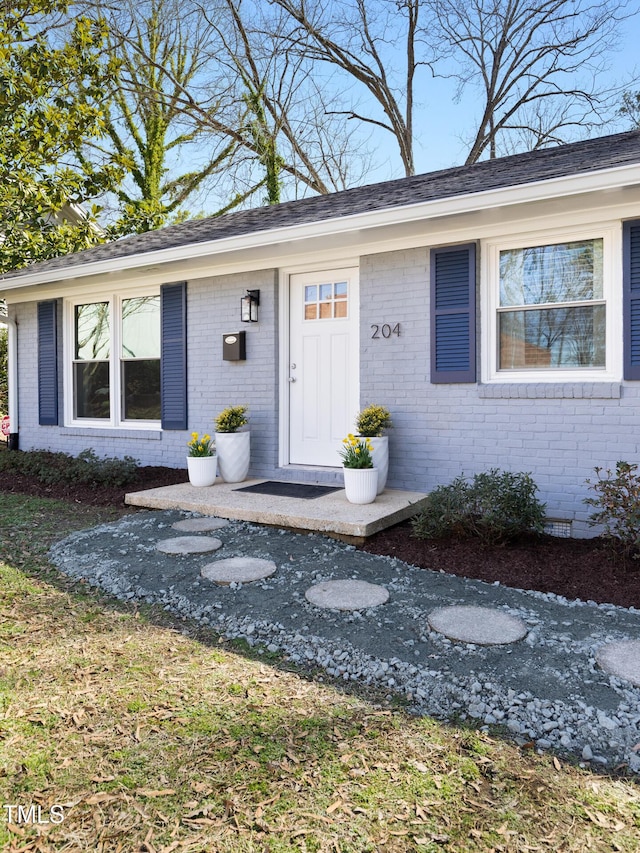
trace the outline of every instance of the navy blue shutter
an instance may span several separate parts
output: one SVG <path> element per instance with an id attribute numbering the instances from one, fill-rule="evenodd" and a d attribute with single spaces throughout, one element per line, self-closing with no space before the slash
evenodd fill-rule
<path id="1" fill-rule="evenodd" d="M 161 285 L 161 425 L 164 430 L 187 430 L 187 346 L 186 313 L 186 282 Z"/>
<path id="2" fill-rule="evenodd" d="M 53 301 L 39 302 L 37 308 L 38 332 L 38 391 L 39 425 L 58 425 L 58 381 L 57 358 L 57 303 Z"/>
<path id="3" fill-rule="evenodd" d="M 475 244 L 435 249 L 431 250 L 431 383 L 464 383 L 476 381 L 476 251 Z"/>
<path id="4" fill-rule="evenodd" d="M 630 221 L 623 223 L 623 317 L 624 339 L 624 378 L 628 380 L 640 380 L 640 221 Z"/>

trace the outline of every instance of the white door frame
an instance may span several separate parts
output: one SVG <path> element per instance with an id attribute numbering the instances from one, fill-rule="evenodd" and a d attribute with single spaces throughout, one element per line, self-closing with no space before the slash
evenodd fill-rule
<path id="1" fill-rule="evenodd" d="M 360 268 L 360 258 L 351 256 L 346 258 L 340 257 L 325 262 L 279 269 L 279 309 L 278 313 L 279 343 L 279 430 L 278 466 L 282 467 L 290 465 L 290 396 L 289 392 L 290 360 L 290 277 L 296 274 L 353 267 Z M 359 317 L 359 303 L 356 307 Z"/>

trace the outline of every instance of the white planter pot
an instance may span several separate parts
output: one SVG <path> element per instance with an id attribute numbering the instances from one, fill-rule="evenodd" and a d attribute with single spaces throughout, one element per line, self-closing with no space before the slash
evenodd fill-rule
<path id="1" fill-rule="evenodd" d="M 220 475 L 224 481 L 229 483 L 240 482 L 246 479 L 249 467 L 250 457 L 250 431 L 233 433 L 215 433 L 215 441 Z"/>
<path id="2" fill-rule="evenodd" d="M 215 455 L 206 457 L 187 457 L 187 464 L 190 484 L 197 487 L 210 486 L 214 484 L 217 473 L 217 457 Z"/>
<path id="3" fill-rule="evenodd" d="M 343 465 L 345 492 L 348 501 L 355 504 L 367 504 L 375 501 L 378 485 L 378 473 L 376 468 L 362 469 L 345 468 Z"/>
<path id="4" fill-rule="evenodd" d="M 384 489 L 387 481 L 389 464 L 388 435 L 379 437 L 371 437 L 369 440 L 372 446 L 372 453 L 373 465 L 378 471 L 378 483 L 377 494 L 380 494 Z"/>

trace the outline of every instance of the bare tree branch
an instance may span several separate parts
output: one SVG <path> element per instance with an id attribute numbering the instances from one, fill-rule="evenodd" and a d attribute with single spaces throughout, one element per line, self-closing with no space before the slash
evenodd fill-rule
<path id="1" fill-rule="evenodd" d="M 482 104 L 466 162 L 473 163 L 485 156 L 496 157 L 500 146 L 509 150 L 525 130 L 537 147 L 557 143 L 572 129 L 580 128 L 583 133 L 611 118 L 612 89 L 605 90 L 600 82 L 607 58 L 616 46 L 620 22 L 628 15 L 626 0 L 429 0 L 437 25 L 435 39 L 444 39 L 449 46 L 452 76 L 458 79 L 461 88 L 474 85 L 482 94 Z"/>
<path id="2" fill-rule="evenodd" d="M 406 175 L 414 174 L 413 123 L 415 74 L 420 63 L 417 58 L 416 46 L 422 34 L 419 26 L 423 0 L 379 0 L 375 4 L 365 0 L 350 0 L 339 5 L 328 2 L 315 3 L 311 9 L 304 0 L 269 0 L 285 12 L 298 24 L 297 30 L 286 36 L 289 46 L 302 52 L 314 61 L 338 68 L 364 87 L 382 110 L 385 119 L 365 117 L 357 110 L 334 110 L 332 114 L 341 114 L 375 125 L 392 133 L 397 143 Z M 395 60 L 405 69 L 396 83 L 392 79 L 398 76 L 392 68 Z M 398 40 L 404 46 L 402 51 L 395 50 Z"/>

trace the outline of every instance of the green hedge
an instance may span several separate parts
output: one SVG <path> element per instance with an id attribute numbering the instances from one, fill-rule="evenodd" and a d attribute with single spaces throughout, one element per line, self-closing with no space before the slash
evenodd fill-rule
<path id="1" fill-rule="evenodd" d="M 85 449 L 76 457 L 63 453 L 39 450 L 35 451 L 6 452 L 0 453 L 0 472 L 23 474 L 35 477 L 42 485 L 52 485 L 66 483 L 79 483 L 92 486 L 114 486 L 119 487 L 129 485 L 136 480 L 138 463 L 134 458 L 128 456 L 123 459 L 113 458 L 98 458 L 93 450 Z"/>

